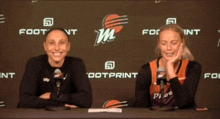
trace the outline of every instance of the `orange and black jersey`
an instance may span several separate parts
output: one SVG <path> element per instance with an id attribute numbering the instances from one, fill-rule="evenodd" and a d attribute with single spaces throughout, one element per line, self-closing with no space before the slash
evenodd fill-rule
<path id="1" fill-rule="evenodd" d="M 179 74 L 180 71 L 185 75 L 185 79 L 182 81 L 180 77 L 176 77 L 170 80 L 169 85 L 169 89 L 170 88 L 175 101 L 174 104 L 180 108 L 192 107 L 195 106 L 195 96 L 200 77 L 201 73 L 201 65 L 195 61 L 188 61 L 187 63 L 183 63 L 183 61 L 181 61 L 177 74 Z M 137 107 L 149 107 L 153 105 L 152 94 L 153 94 L 152 90 L 152 86 L 154 82 L 152 73 L 155 72 L 155 69 L 151 69 L 150 63 L 146 63 L 148 64 L 143 65 L 140 69 L 137 77 L 135 91 L 135 101 L 134 106 Z M 156 67 L 158 67 L 158 61 L 160 60 L 156 60 Z M 185 64 L 187 64 L 185 69 L 181 67 Z M 183 70 L 184 69 L 185 71 L 181 71 L 181 69 Z M 171 92 L 166 92 L 169 93 Z"/>

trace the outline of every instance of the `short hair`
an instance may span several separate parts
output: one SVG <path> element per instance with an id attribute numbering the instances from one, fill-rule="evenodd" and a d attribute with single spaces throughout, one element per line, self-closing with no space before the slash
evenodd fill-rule
<path id="1" fill-rule="evenodd" d="M 164 25 L 161 27 L 160 28 L 159 37 L 161 33 L 162 32 L 168 30 L 172 30 L 176 32 L 180 35 L 181 41 L 181 42 L 185 44 L 186 39 L 182 28 L 180 25 L 176 24 L 167 24 L 169 25 Z M 194 60 L 194 56 L 193 56 L 188 48 L 184 45 L 183 53 L 182 57 L 183 59 Z M 155 51 L 157 55 L 161 56 L 161 53 L 159 47 L 158 49 L 158 44 L 157 42 L 157 46 Z M 158 37 L 158 43 L 160 39 Z"/>
<path id="2" fill-rule="evenodd" d="M 45 35 L 45 40 L 46 42 L 46 38 L 49 34 L 51 32 L 55 30 L 59 30 L 65 33 L 68 39 L 68 42 L 70 42 L 69 36 L 65 30 L 66 29 L 60 28 L 53 28 L 49 30 L 48 30 Z"/>

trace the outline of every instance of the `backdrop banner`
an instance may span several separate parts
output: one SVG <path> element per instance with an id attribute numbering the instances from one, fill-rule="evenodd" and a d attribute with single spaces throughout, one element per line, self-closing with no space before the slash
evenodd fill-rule
<path id="1" fill-rule="evenodd" d="M 101 107 L 107 99 L 128 100 L 134 98 L 136 77 L 141 66 L 153 60 L 158 57 L 155 53 L 157 43 L 159 28 L 163 25 L 172 23 L 178 24 L 183 28 L 187 39 L 186 44 L 194 56 L 196 61 L 202 65 L 202 72 L 196 96 L 196 102 L 198 106 L 214 108 L 219 108 L 220 92 L 220 54 L 220 1 L 203 1 L 189 0 L 185 1 L 161 0 L 151 0 L 147 1 L 143 0 L 96 0 L 92 1 L 82 0 L 58 0 L 54 1 L 46 0 L 0 0 L 0 94 L 0 100 L 4 100 L 6 107 L 11 107 L 16 108 L 19 98 L 19 89 L 21 80 L 24 73 L 25 66 L 29 58 L 45 54 L 43 43 L 45 39 L 45 33 L 50 29 L 56 27 L 63 27 L 70 36 L 71 45 L 71 49 L 68 55 L 70 56 L 82 58 L 86 66 L 87 74 L 92 86 L 93 94 L 93 107 Z"/>

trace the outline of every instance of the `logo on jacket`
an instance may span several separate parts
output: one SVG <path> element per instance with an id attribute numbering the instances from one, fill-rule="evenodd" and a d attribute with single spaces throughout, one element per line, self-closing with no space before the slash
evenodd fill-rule
<path id="1" fill-rule="evenodd" d="M 128 20 L 127 15 L 124 15 L 120 16 L 116 14 L 109 14 L 105 16 L 102 22 L 102 24 L 103 28 L 98 30 L 99 31 L 95 30 L 95 31 L 97 34 L 96 40 L 95 41 L 94 46 L 97 46 L 102 43 L 103 44 L 107 43 L 105 42 L 110 42 L 114 41 L 116 37 L 115 34 L 119 33 L 123 29 L 123 25 L 128 23 Z"/>
<path id="2" fill-rule="evenodd" d="M 51 80 L 48 78 L 43 78 L 44 83 L 45 82 L 49 82 Z"/>

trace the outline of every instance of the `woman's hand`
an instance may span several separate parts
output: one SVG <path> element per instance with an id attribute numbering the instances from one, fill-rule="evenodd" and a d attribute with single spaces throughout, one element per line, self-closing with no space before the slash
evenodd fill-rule
<path id="1" fill-rule="evenodd" d="M 180 60 L 181 60 L 183 52 L 183 44 L 181 44 L 179 48 L 176 56 L 170 60 L 167 61 L 167 64 L 172 65 L 173 65 L 179 61 Z"/>
<path id="2" fill-rule="evenodd" d="M 51 92 L 48 92 L 43 94 L 38 98 L 46 99 L 50 99 Z"/>
<path id="3" fill-rule="evenodd" d="M 78 106 L 67 104 L 65 104 L 65 107 L 74 108 L 78 108 Z"/>
<path id="4" fill-rule="evenodd" d="M 176 68 L 175 65 L 178 67 L 177 64 L 179 60 L 180 62 L 183 52 L 183 44 L 181 44 L 179 48 L 176 56 L 170 60 L 168 60 L 166 64 L 167 78 L 168 81 L 173 78 L 177 76 L 175 69 Z"/>

